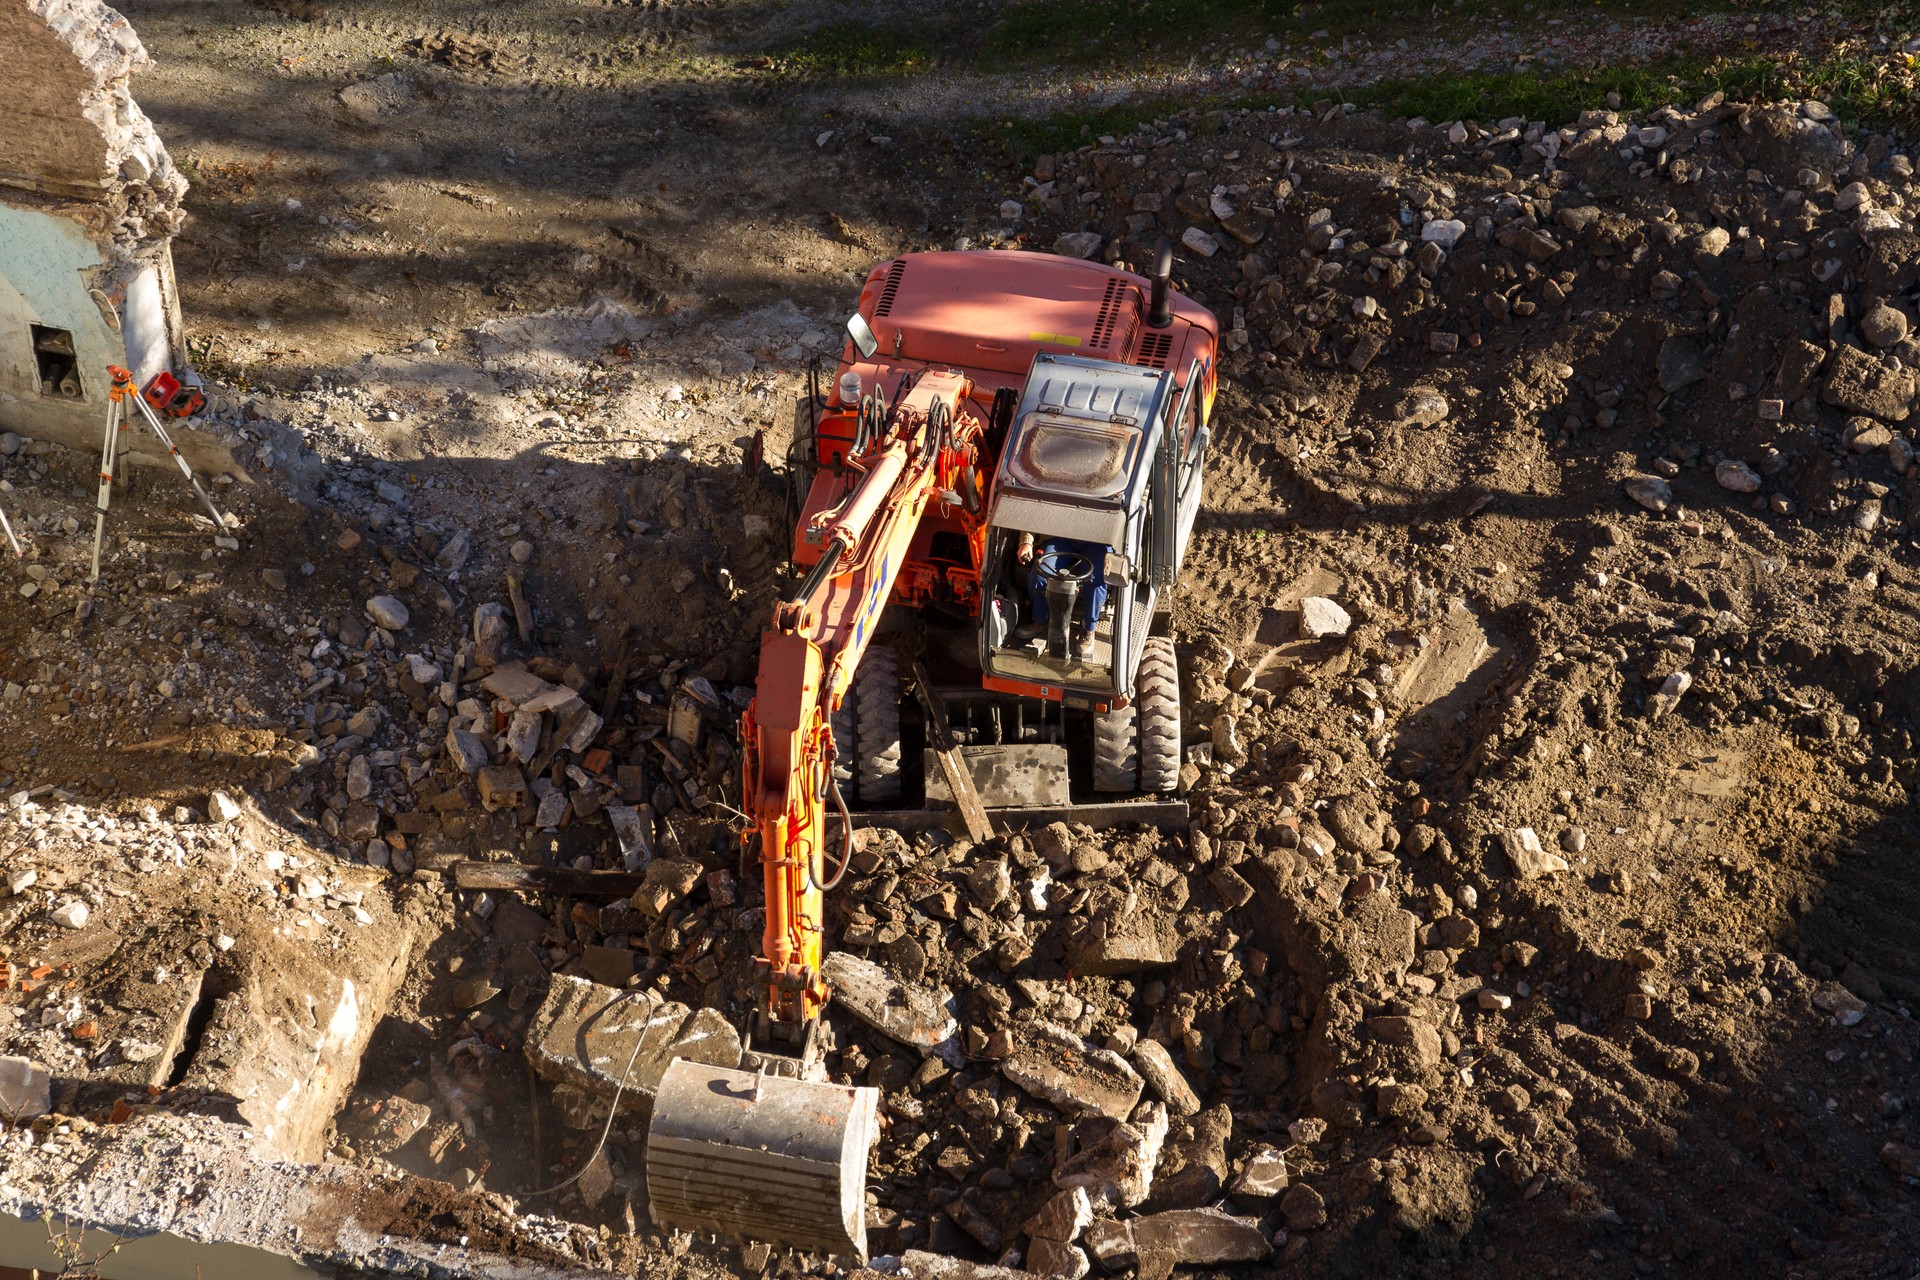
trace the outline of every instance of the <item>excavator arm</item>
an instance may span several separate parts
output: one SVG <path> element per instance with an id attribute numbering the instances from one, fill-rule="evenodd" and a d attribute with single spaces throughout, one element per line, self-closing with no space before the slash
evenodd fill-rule
<path id="1" fill-rule="evenodd" d="M 750 1042 L 751 1073 L 676 1060 L 660 1080 L 648 1141 L 648 1185 L 655 1220 L 665 1225 L 775 1240 L 864 1258 L 865 1167 L 876 1123 L 877 1091 L 825 1082 L 821 1015 L 830 993 L 821 975 L 824 946 L 824 892 L 839 881 L 851 850 L 851 827 L 834 783 L 831 714 L 847 694 L 929 502 L 953 493 L 961 472 L 977 465 L 975 443 L 984 424 L 969 406 L 970 383 L 956 372 L 923 372 L 888 411 L 876 397 L 863 405 L 860 431 L 845 461 L 858 477 L 839 501 L 816 514 L 801 535 L 822 553 L 790 598 L 778 603 L 763 639 L 756 697 L 743 716 L 744 796 L 759 849 L 765 892 L 763 946 L 755 967 L 765 995 Z M 840 848 L 827 848 L 828 805 L 842 813 Z"/>
<path id="2" fill-rule="evenodd" d="M 930 372 L 921 375 L 888 416 L 874 403 L 849 464 L 863 475 L 840 503 L 816 516 L 803 536 L 824 550 L 791 599 L 776 606 L 772 625 L 763 636 L 757 696 L 744 717 L 745 789 L 761 853 L 767 906 L 760 975 L 766 990 L 765 1022 L 776 1038 L 799 1049 L 829 994 L 820 977 L 823 943 L 823 893 L 830 855 L 843 867 L 850 834 L 843 821 L 841 850 L 826 848 L 827 805 L 838 802 L 832 778 L 834 749 L 828 718 L 845 696 L 889 598 L 927 504 L 952 489 L 955 472 L 971 463 L 971 444 L 982 426 L 968 407 L 969 383 L 956 373 Z"/>

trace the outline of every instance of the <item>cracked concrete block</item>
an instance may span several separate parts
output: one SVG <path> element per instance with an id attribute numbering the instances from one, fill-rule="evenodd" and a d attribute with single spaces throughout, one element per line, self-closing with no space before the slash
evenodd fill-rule
<path id="1" fill-rule="evenodd" d="M 954 997 L 947 989 L 905 983 L 874 962 L 843 952 L 832 952 L 823 961 L 822 978 L 832 987 L 834 1002 L 874 1030 L 925 1055 L 937 1055 L 957 1067 L 961 1061 Z"/>
<path id="2" fill-rule="evenodd" d="M 47 1113 L 51 1108 L 51 1075 L 47 1068 L 27 1058 L 19 1056 L 0 1056 L 0 1117 L 12 1123 L 18 1123 Z"/>
<path id="3" fill-rule="evenodd" d="M 1001 1065 L 1002 1074 L 1025 1091 L 1074 1115 L 1092 1114 L 1122 1121 L 1132 1112 L 1145 1086 L 1140 1074 L 1119 1055 L 1093 1045 L 1067 1028 L 1039 1020 L 1018 1029 L 1015 1050 Z"/>
<path id="4" fill-rule="evenodd" d="M 743 1053 L 739 1034 L 718 1011 L 666 1002 L 653 993 L 631 989 L 622 991 L 568 975 L 557 975 L 529 1029 L 525 1049 L 540 1074 L 554 1083 L 571 1086 L 608 1103 L 624 1078 L 620 1106 L 626 1114 L 648 1115 L 661 1078 L 671 1061 L 679 1057 L 726 1068 L 738 1068 Z"/>

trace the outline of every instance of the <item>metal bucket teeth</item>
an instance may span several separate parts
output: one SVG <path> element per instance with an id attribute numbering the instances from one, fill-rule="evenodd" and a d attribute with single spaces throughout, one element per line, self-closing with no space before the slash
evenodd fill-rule
<path id="1" fill-rule="evenodd" d="M 878 1090 L 762 1075 L 681 1059 L 669 1065 L 654 1100 L 647 1144 L 647 1180 L 652 1216 L 658 1226 L 772 1242 L 866 1260 L 865 1205 L 866 1166 L 877 1123 Z"/>

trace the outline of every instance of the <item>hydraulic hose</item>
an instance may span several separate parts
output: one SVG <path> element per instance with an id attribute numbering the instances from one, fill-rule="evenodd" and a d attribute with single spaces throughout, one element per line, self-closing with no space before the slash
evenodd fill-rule
<path id="1" fill-rule="evenodd" d="M 813 887 L 821 892 L 830 892 L 838 888 L 845 878 L 850 867 L 853 842 L 851 816 L 838 785 L 829 772 L 828 787 L 842 822 L 843 832 L 843 846 L 839 868 L 828 882 L 822 883 L 814 880 L 811 865 L 808 869 L 808 875 Z"/>

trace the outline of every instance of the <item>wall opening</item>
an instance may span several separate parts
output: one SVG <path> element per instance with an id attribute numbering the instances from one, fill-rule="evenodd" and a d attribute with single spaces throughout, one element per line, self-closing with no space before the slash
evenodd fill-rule
<path id="1" fill-rule="evenodd" d="M 72 331 L 30 324 L 30 333 L 42 395 L 57 398 L 75 400 L 83 398 Z"/>

